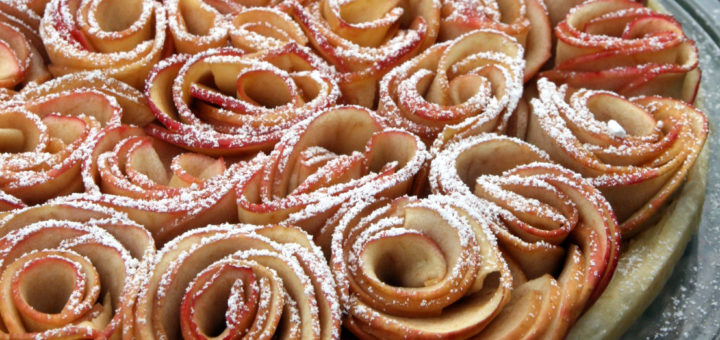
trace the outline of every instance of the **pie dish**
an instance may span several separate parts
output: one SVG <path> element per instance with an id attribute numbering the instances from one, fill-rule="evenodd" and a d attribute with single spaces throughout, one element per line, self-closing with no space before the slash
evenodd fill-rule
<path id="1" fill-rule="evenodd" d="M 705 115 L 694 107 L 700 76 L 698 49 L 675 19 L 628 0 L 593 0 L 574 7 L 565 15 L 547 14 L 539 1 L 483 1 L 481 10 L 463 1 L 413 1 L 378 4 L 355 1 L 281 1 L 253 11 L 225 0 L 132 1 L 126 4 L 88 0 L 3 0 L 3 45 L 9 64 L 1 116 L 4 159 L 0 198 L 0 235 L 3 300 L 0 336 L 164 338 L 256 335 L 338 339 L 343 328 L 361 338 L 440 337 L 542 337 L 618 336 L 651 299 L 696 228 L 707 175 L 709 126 Z M 59 295 L 39 300 L 31 298 L 34 278 L 62 278 Z M 554 53 L 547 29 L 552 22 L 557 43 Z M 118 264 L 113 271 L 99 261 L 103 258 Z"/>

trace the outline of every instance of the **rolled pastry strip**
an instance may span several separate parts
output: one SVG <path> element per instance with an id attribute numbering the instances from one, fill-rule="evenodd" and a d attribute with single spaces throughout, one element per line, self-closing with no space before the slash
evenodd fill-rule
<path id="1" fill-rule="evenodd" d="M 526 81 L 533 77 L 551 56 L 552 36 L 551 26 L 543 0 L 450 0 L 443 3 L 439 36 L 440 41 L 450 40 L 470 31 L 480 29 L 491 29 L 501 31 L 515 38 L 524 48 L 525 67 L 524 74 L 524 80 Z"/>
<path id="2" fill-rule="evenodd" d="M 120 125 L 122 109 L 114 98 L 92 88 L 82 88 L 71 91 L 65 91 L 32 98 L 26 98 L 20 95 L 0 105 L 0 190 L 21 200 L 30 205 L 44 202 L 51 198 L 83 190 L 83 185 L 80 173 L 82 163 L 91 157 L 91 151 L 98 139 L 106 129 Z"/>
<path id="3" fill-rule="evenodd" d="M 701 73 L 699 67 L 698 52 L 694 42 L 685 35 L 680 24 L 672 16 L 656 12 L 630 0 L 594 0 L 579 5 L 554 29 L 558 40 L 554 69 L 540 74 L 554 81 L 576 87 L 610 90 L 626 96 L 657 95 L 676 98 L 693 104 L 699 87 Z"/>
<path id="4" fill-rule="evenodd" d="M 524 60 L 522 46 L 511 37 L 499 31 L 477 30 L 451 41 L 434 45 L 418 56 L 389 72 L 380 83 L 380 99 L 378 113 L 386 118 L 392 126 L 405 129 L 420 136 L 426 144 L 431 145 L 436 141 L 440 146 L 457 135 L 465 136 L 491 131 L 506 132 L 516 120 L 511 121 L 511 115 L 515 112 L 522 97 Z"/>
<path id="5" fill-rule="evenodd" d="M 289 338 L 298 339 L 340 339 L 340 310 L 331 273 L 319 249 L 309 240 L 309 236 L 297 228 L 279 225 L 258 227 L 246 225 L 221 225 L 192 230 L 169 243 L 154 258 L 150 274 L 142 285 L 136 312 L 136 338 L 145 339 L 204 339 L 211 338 L 232 339 L 245 337 L 255 339 Z"/>
<path id="6" fill-rule="evenodd" d="M 106 75 L 116 78 L 140 89 L 144 86 L 146 77 L 151 69 L 165 54 L 170 52 L 170 46 L 166 46 L 167 21 L 165 11 L 161 4 L 152 0 L 52 0 L 47 6 L 40 27 L 40 34 L 51 62 L 48 70 L 56 76 L 87 70 L 100 70 Z"/>
<path id="7" fill-rule="evenodd" d="M 366 197 L 396 197 L 409 192 L 428 157 L 424 144 L 414 135 L 403 130 L 389 129 L 374 112 L 358 106 L 336 107 L 320 112 L 290 129 L 268 157 L 256 159 L 248 168 L 249 176 L 243 177 L 237 187 L 238 210 L 240 222 L 258 224 L 278 223 L 285 221 L 302 227 L 311 234 L 315 234 L 320 226 L 332 215 L 341 204 L 357 194 Z"/>
<path id="8" fill-rule="evenodd" d="M 133 312 L 141 278 L 145 277 L 149 259 L 156 252 L 152 237 L 142 226 L 131 221 L 124 214 L 92 204 L 73 202 L 57 202 L 0 214 L 0 317 L 0 339 L 84 339 L 115 338 L 132 339 L 135 317 Z"/>
<path id="9" fill-rule="evenodd" d="M 345 102 L 349 104 L 357 104 L 372 108 L 376 106 L 379 79 L 390 70 L 416 55 L 434 43 L 438 34 L 440 18 L 440 2 L 431 0 L 394 0 L 390 1 L 362 0 L 343 1 L 337 0 L 311 0 L 302 5 L 298 2 L 294 3 L 293 14 L 305 32 L 311 43 L 325 59 L 335 66 L 341 75 L 340 84 Z"/>
<path id="10" fill-rule="evenodd" d="M 531 334 L 542 334 L 544 338 L 561 339 L 585 309 L 591 305 L 604 290 L 613 274 L 620 250 L 620 232 L 611 208 L 600 192 L 578 174 L 555 164 L 549 163 L 548 155 L 535 147 L 517 139 L 487 134 L 451 142 L 432 162 L 430 170 L 430 182 L 433 193 L 466 196 L 488 220 L 490 226 L 517 281 L 508 304 L 479 336 L 490 338 L 522 338 Z"/>
<path id="11" fill-rule="evenodd" d="M 0 4 L 0 64 L 3 68 L 0 72 L 0 88 L 15 90 L 19 89 L 32 82 L 41 83 L 51 78 L 46 66 L 47 56 L 38 32 L 39 16 L 20 1 L 2 0 Z"/>
<path id="12" fill-rule="evenodd" d="M 510 299 L 513 286 L 512 274 L 483 215 L 462 197 L 431 196 L 423 199 L 404 197 L 374 201 L 359 199 L 343 207 L 340 213 L 341 217 L 331 226 L 332 236 L 329 248 L 331 267 L 337 283 L 341 304 L 346 315 L 344 325 L 358 337 L 364 339 L 399 339 L 408 338 L 464 339 L 476 336 L 496 318 Z"/>
<path id="13" fill-rule="evenodd" d="M 289 15 L 290 5 L 288 0 L 254 1 L 201 0 L 170 0 L 163 3 L 167 10 L 169 30 L 172 36 L 176 50 L 181 53 L 195 54 L 206 50 L 227 46 L 229 40 L 237 47 L 249 52 L 278 48 L 291 41 L 304 46 L 308 41 L 300 27 Z"/>
<path id="14" fill-rule="evenodd" d="M 213 49 L 193 56 L 177 55 L 161 62 L 153 71 L 148 80 L 146 94 L 150 106 L 161 125 L 153 124 L 148 129 L 148 133 L 163 140 L 187 149 L 213 155 L 244 154 L 270 149 L 292 125 L 317 112 L 336 103 L 341 93 L 334 79 L 334 72 L 323 60 L 316 56 L 307 48 L 291 43 L 275 49 L 249 54 L 234 48 Z"/>
<path id="15" fill-rule="evenodd" d="M 228 164 L 222 159 L 186 151 L 157 139 L 143 134 L 141 130 L 122 126 L 107 132 L 100 140 L 93 151 L 93 161 L 86 161 L 83 165 L 83 176 L 87 189 L 85 193 L 71 196 L 70 199 L 93 202 L 105 206 L 109 206 L 127 213 L 129 217 L 147 228 L 159 244 L 163 244 L 178 235 L 190 229 L 212 223 L 237 222 L 237 210 L 234 187 L 239 180 L 243 163 Z"/>
<path id="16" fill-rule="evenodd" d="M 611 204 L 620 222 L 623 236 L 629 236 L 639 231 L 681 185 L 689 170 L 694 163 L 707 138 L 709 128 L 706 116 L 700 111 L 682 101 L 654 96 L 627 98 L 612 92 L 583 89 L 573 89 L 567 86 L 558 86 L 542 78 L 538 83 L 539 97 L 531 101 L 531 116 L 528 131 L 528 141 L 547 151 L 552 159 L 588 178 L 600 189 Z"/>

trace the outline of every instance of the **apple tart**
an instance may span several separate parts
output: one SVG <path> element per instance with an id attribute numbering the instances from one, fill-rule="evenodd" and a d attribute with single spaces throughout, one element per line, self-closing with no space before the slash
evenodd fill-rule
<path id="1" fill-rule="evenodd" d="M 0 64 L 2 68 L 0 75 L 0 87 L 11 90 L 21 88 L 31 82 L 41 83 L 51 78 L 51 74 L 47 71 L 46 62 L 47 56 L 38 32 L 39 16 L 34 11 L 23 4 L 17 4 L 7 1 L 0 1 Z"/>
<path id="2" fill-rule="evenodd" d="M 155 252 L 153 239 L 144 227 L 128 219 L 125 215 L 96 205 L 68 201 L 31 207 L 0 214 L 0 323 L 0 339 L 43 339 L 114 338 L 133 339 L 134 309 L 141 278 L 146 276 L 148 262 Z"/>
<path id="3" fill-rule="evenodd" d="M 167 244 L 154 257 L 150 270 L 150 274 L 142 284 L 136 314 L 136 339 L 203 339 L 212 338 L 231 339 L 244 337 L 255 339 L 289 338 L 296 339 L 338 339 L 340 335 L 340 312 L 334 283 L 322 253 L 310 240 L 309 236 L 298 228 L 281 225 L 256 226 L 246 225 L 220 225 L 201 228 L 186 233 Z"/>

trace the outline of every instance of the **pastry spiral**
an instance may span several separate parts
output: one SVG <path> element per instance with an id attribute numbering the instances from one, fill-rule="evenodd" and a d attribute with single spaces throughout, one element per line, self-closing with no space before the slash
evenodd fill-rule
<path id="1" fill-rule="evenodd" d="M 133 312 L 140 280 L 146 273 L 147 262 L 155 250 L 153 240 L 144 228 L 128 219 L 125 215 L 97 206 L 75 202 L 57 202 L 55 203 L 27 208 L 0 215 L 0 332 L 0 339 L 65 339 L 132 338 L 135 318 Z"/>
<path id="2" fill-rule="evenodd" d="M 483 216 L 462 198 L 446 196 L 431 196 L 424 199 L 405 197 L 372 201 L 360 200 L 344 207 L 337 225 L 333 227 L 330 262 L 337 283 L 341 304 L 347 316 L 343 324 L 361 339 L 393 339 L 412 338 L 465 339 L 476 335 L 494 319 L 509 300 L 513 284 L 512 275 Z"/>
<path id="3" fill-rule="evenodd" d="M 626 96 L 657 95 L 681 99 L 689 103 L 693 103 L 699 87 L 701 73 L 699 67 L 698 52 L 694 42 L 685 35 L 680 24 L 670 15 L 658 13 L 638 3 L 628 0 L 594 0 L 578 5 L 555 29 L 558 42 L 554 69 L 541 73 L 542 77 L 572 86 L 609 90 Z"/>
<path id="4" fill-rule="evenodd" d="M 229 39 L 234 46 L 250 52 L 277 48 L 289 42 L 293 42 L 303 45 L 307 44 L 307 39 L 299 26 L 289 15 L 290 5 L 288 0 L 255 1 L 199 0 L 172 0 L 163 2 L 168 14 L 169 30 L 174 40 L 174 46 L 178 52 L 192 54 L 215 48 L 226 47 Z"/>
<path id="5" fill-rule="evenodd" d="M 126 212 L 130 218 L 145 226 L 160 245 L 189 229 L 213 223 L 232 222 L 237 220 L 234 186 L 242 172 L 242 163 L 226 164 L 224 160 L 186 151 L 143 134 L 141 130 L 122 126 L 107 132 L 93 150 L 93 160 L 84 163 L 83 176 L 87 187 L 85 194 L 73 195 L 71 199 L 92 202 Z"/>
<path id="6" fill-rule="evenodd" d="M 489 30 L 477 30 L 445 43 L 434 45 L 420 55 L 389 72 L 380 82 L 380 99 L 378 113 L 386 118 L 390 125 L 416 133 L 429 146 L 437 138 L 441 144 L 458 134 L 469 135 L 490 131 L 505 132 L 509 127 L 511 114 L 515 112 L 523 92 L 523 75 L 524 63 L 522 46 L 511 37 L 501 32 Z"/>
<path id="7" fill-rule="evenodd" d="M 410 191 L 417 175 L 428 157 L 424 144 L 415 136 L 405 131 L 387 128 L 380 118 L 370 111 L 359 106 L 343 106 L 325 110 L 294 126 L 267 157 L 259 158 L 248 167 L 250 175 L 242 179 L 237 187 L 239 219 L 243 223 L 265 224 L 285 221 L 302 227 L 311 234 L 315 233 L 343 202 L 356 195 L 363 195 L 367 197 L 397 197 Z"/>
<path id="8" fill-rule="evenodd" d="M 46 60 L 47 56 L 37 30 L 39 21 L 36 13 L 19 2 L 0 1 L 0 66 L 0 88 L 18 89 L 31 82 L 41 83 L 51 78 L 46 66 Z"/>
<path id="9" fill-rule="evenodd" d="M 193 230 L 167 244 L 154 259 L 149 277 L 142 286 L 137 309 L 137 338 L 146 339 L 203 339 L 212 337 L 266 339 L 279 338 L 340 339 L 340 311 L 331 274 L 319 250 L 300 229 L 286 226 L 221 225 Z"/>
<path id="10" fill-rule="evenodd" d="M 51 198 L 83 190 L 83 185 L 80 174 L 81 164 L 91 158 L 91 151 L 98 139 L 106 129 L 120 125 L 122 109 L 114 98 L 92 88 L 81 88 L 70 92 L 66 91 L 34 97 L 18 95 L 11 100 L 0 105 L 0 191 L 18 198 L 30 205 L 44 202 Z"/>
<path id="11" fill-rule="evenodd" d="M 538 83 L 539 97 L 531 101 L 531 114 L 527 140 L 545 150 L 554 160 L 592 180 L 593 184 L 600 189 L 612 205 L 625 237 L 638 232 L 648 219 L 655 214 L 679 187 L 703 146 L 708 134 L 708 121 L 703 113 L 681 101 L 653 96 L 628 99 L 613 92 L 582 89 L 577 90 L 564 86 L 559 87 L 543 78 Z"/>
<path id="12" fill-rule="evenodd" d="M 341 94 L 333 78 L 334 72 L 324 61 L 302 46 L 291 43 L 279 48 L 250 54 L 234 48 L 225 48 L 210 50 L 193 56 L 177 55 L 162 62 L 153 71 L 148 80 L 146 94 L 149 103 L 161 125 L 153 124 L 148 129 L 149 133 L 163 140 L 187 149 L 213 155 L 241 154 L 270 149 L 292 125 L 316 112 L 336 103 Z"/>
<path id="13" fill-rule="evenodd" d="M 542 0 L 450 0 L 443 3 L 439 36 L 440 41 L 450 40 L 470 31 L 478 29 L 491 29 L 501 31 L 515 38 L 524 48 L 526 60 L 524 74 L 524 80 L 528 80 L 533 77 L 551 56 L 552 38 L 551 26 L 548 17 L 547 11 Z"/>
<path id="14" fill-rule="evenodd" d="M 294 16 L 304 30 L 311 43 L 323 57 L 336 67 L 341 75 L 339 83 L 343 93 L 344 101 L 349 104 L 357 104 L 372 108 L 376 106 L 378 81 L 390 70 L 432 45 L 437 38 L 440 16 L 440 2 L 432 0 L 395 0 L 391 1 L 357 0 L 348 1 L 332 0 L 310 0 L 304 5 L 294 4 Z"/>
<path id="15" fill-rule="evenodd" d="M 533 146 L 517 139 L 487 134 L 449 143 L 432 162 L 429 177 L 433 193 L 461 196 L 477 205 L 480 212 L 487 218 L 508 263 L 513 263 L 514 288 L 509 303 L 479 336 L 490 338 L 522 338 L 531 334 L 542 335 L 547 338 L 562 338 L 582 312 L 598 298 L 610 280 L 617 262 L 620 248 L 620 232 L 611 208 L 600 192 L 578 174 L 557 165 L 548 162 L 548 155 Z"/>
<path id="16" fill-rule="evenodd" d="M 40 27 L 40 33 L 51 63 L 49 67 L 50 72 L 57 76 L 84 70 L 100 70 L 106 75 L 114 77 L 139 89 L 143 87 L 146 77 L 151 69 L 165 54 L 170 52 L 170 46 L 166 46 L 167 21 L 165 11 L 161 4 L 153 0 L 52 0 L 47 6 Z"/>

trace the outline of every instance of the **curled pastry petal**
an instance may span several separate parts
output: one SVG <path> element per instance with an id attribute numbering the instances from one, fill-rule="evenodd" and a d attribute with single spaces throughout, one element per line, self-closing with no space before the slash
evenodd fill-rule
<path id="1" fill-rule="evenodd" d="M 582 312 L 593 303 L 605 288 L 613 274 L 620 250 L 620 232 L 610 205 L 596 188 L 578 174 L 549 162 L 549 157 L 534 146 L 513 138 L 488 134 L 451 142 L 432 162 L 429 177 L 433 193 L 464 196 L 478 206 L 481 213 L 489 220 L 490 228 L 496 236 L 517 282 L 508 306 L 480 335 L 490 338 L 505 336 L 518 338 L 531 333 L 542 334 L 548 338 L 562 338 Z"/>
<path id="2" fill-rule="evenodd" d="M 551 26 L 543 0 L 451 0 L 443 2 L 439 39 L 441 41 L 454 39 L 463 34 L 476 29 L 491 29 L 501 31 L 515 38 L 524 48 L 525 67 L 524 74 L 524 80 L 526 81 L 533 77 L 551 56 L 552 38 Z"/>
<path id="3" fill-rule="evenodd" d="M 341 303 L 347 316 L 345 326 L 360 338 L 396 339 L 407 338 L 469 338 L 478 334 L 497 316 L 509 300 L 513 284 L 512 275 L 483 216 L 461 197 L 431 196 L 424 199 L 404 197 L 374 201 L 359 200 L 343 207 L 342 216 L 332 228 L 332 238 L 329 246 L 330 262 L 337 283 Z"/>
<path id="4" fill-rule="evenodd" d="M 252 8 L 241 11 L 232 20 L 232 25 L 230 31 L 230 38 L 233 45 L 246 51 L 252 52 L 257 51 L 275 49 L 291 42 L 294 42 L 300 45 L 307 45 L 308 40 L 301 28 L 292 18 L 289 14 L 272 8 Z"/>
<path id="5" fill-rule="evenodd" d="M 685 35 L 680 24 L 672 16 L 655 12 L 636 2 L 628 0 L 593 0 L 578 6 L 555 29 L 558 43 L 554 69 L 540 74 L 550 80 L 576 87 L 610 90 L 626 96 L 657 95 L 680 99 L 693 104 L 699 87 L 701 73 L 699 67 L 698 52 L 694 42 Z"/>
<path id="6" fill-rule="evenodd" d="M 237 221 L 237 210 L 234 187 L 243 173 L 243 163 L 226 163 L 223 158 L 216 158 L 186 151 L 152 137 L 144 135 L 142 131 L 124 125 L 107 131 L 93 149 L 92 161 L 86 161 L 83 165 L 83 179 L 87 188 L 85 193 L 71 196 L 71 199 L 93 202 L 104 206 L 108 206 L 127 213 L 130 218 L 145 226 L 160 245 L 189 229 L 213 223 L 232 222 Z"/>
<path id="7" fill-rule="evenodd" d="M 340 84 L 345 102 L 374 108 L 377 100 L 378 82 L 389 70 L 414 56 L 434 43 L 438 35 L 440 15 L 440 2 L 431 0 L 398 0 L 388 1 L 366 0 L 340 1 L 336 0 L 312 0 L 303 5 L 294 2 L 293 14 L 302 27 L 312 44 L 341 74 Z"/>
<path id="8" fill-rule="evenodd" d="M 292 127 L 266 159 L 259 158 L 248 167 L 250 175 L 242 179 L 237 187 L 238 211 L 241 222 L 257 224 L 278 223 L 284 220 L 302 227 L 311 234 L 315 234 L 318 230 L 343 202 L 356 195 L 396 197 L 404 194 L 412 189 L 416 176 L 421 170 L 428 157 L 424 144 L 414 135 L 404 131 L 387 128 L 379 117 L 367 109 L 358 106 L 332 107 Z"/>
<path id="9" fill-rule="evenodd" d="M 51 74 L 47 71 L 46 62 L 47 56 L 37 30 L 39 21 L 36 13 L 17 1 L 1 1 L 0 6 L 0 66 L 0 88 L 19 89 L 32 82 L 41 83 L 51 78 Z"/>
<path id="10" fill-rule="evenodd" d="M 509 129 L 511 115 L 517 110 L 523 89 L 523 48 L 511 37 L 498 31 L 478 30 L 461 36 L 454 40 L 433 46 L 418 56 L 389 72 L 380 82 L 380 99 L 378 113 L 386 118 L 390 125 L 408 130 L 418 135 L 430 146 L 434 140 L 441 145 L 457 135 L 470 135 L 491 131 L 505 132 Z"/>
<path id="11" fill-rule="evenodd" d="M 166 44 L 167 21 L 165 11 L 161 4 L 152 0 L 109 1 L 105 0 L 52 0 L 47 6 L 40 27 L 40 33 L 51 62 L 50 72 L 57 76 L 84 70 L 100 70 L 105 74 L 116 78 L 138 88 L 142 88 L 149 71 L 163 56 L 169 48 Z"/>
<path id="12" fill-rule="evenodd" d="M 333 280 L 320 250 L 310 241 L 309 236 L 297 228 L 277 225 L 260 227 L 245 225 L 221 225 L 192 230 L 168 243 L 154 258 L 150 274 L 141 289 L 137 310 L 136 337 L 144 339 L 166 339 L 170 338 L 203 339 L 210 337 L 268 339 L 276 338 L 340 339 L 340 312 Z"/>
<path id="13" fill-rule="evenodd" d="M 13 97 L 13 101 L 7 102 L 0 106 L 0 190 L 18 198 L 28 204 L 42 203 L 51 198 L 83 190 L 83 185 L 80 174 L 81 163 L 90 158 L 90 151 L 106 128 L 120 125 L 122 109 L 114 98 L 94 89 L 82 88 L 73 91 L 54 93 L 33 98 L 25 98 L 21 95 Z"/>
<path id="14" fill-rule="evenodd" d="M 213 49 L 193 56 L 177 55 L 162 62 L 154 69 L 147 82 L 146 95 L 151 108 L 162 126 L 154 124 L 147 129 L 150 134 L 171 143 L 187 149 L 213 155 L 241 154 L 270 149 L 291 126 L 314 113 L 336 103 L 341 93 L 333 78 L 334 72 L 327 64 L 308 49 L 292 43 L 279 48 L 250 54 L 234 48 Z"/>
<path id="15" fill-rule="evenodd" d="M 21 209 L 0 216 L 0 297 L 0 338 L 89 339 L 120 337 L 127 339 L 132 338 L 135 317 L 133 312 L 140 281 L 146 274 L 148 261 L 155 251 L 153 240 L 146 230 L 120 213 L 94 205 L 71 202 L 60 202 Z"/>
<path id="16" fill-rule="evenodd" d="M 591 179 L 594 185 L 600 189 L 612 205 L 621 225 L 623 236 L 628 236 L 639 231 L 679 187 L 702 149 L 708 134 L 708 121 L 703 113 L 682 101 L 654 96 L 647 97 L 627 98 L 612 92 L 582 89 L 577 90 L 564 86 L 559 87 L 542 78 L 538 83 L 539 97 L 531 101 L 531 116 L 527 134 L 528 141 L 547 151 L 553 159 Z"/>

